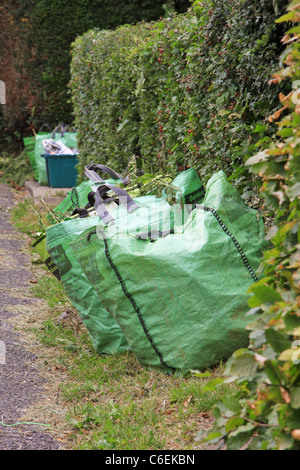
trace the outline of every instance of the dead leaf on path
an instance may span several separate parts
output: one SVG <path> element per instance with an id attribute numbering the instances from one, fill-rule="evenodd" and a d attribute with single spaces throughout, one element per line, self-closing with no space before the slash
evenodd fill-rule
<path id="1" fill-rule="evenodd" d="M 184 401 L 183 405 L 186 409 L 187 408 L 189 404 L 193 397 L 193 395 L 191 395 L 188 399 Z"/>

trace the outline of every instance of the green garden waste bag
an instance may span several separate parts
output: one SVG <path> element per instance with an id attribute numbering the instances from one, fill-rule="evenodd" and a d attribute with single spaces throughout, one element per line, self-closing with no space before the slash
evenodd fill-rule
<path id="1" fill-rule="evenodd" d="M 85 232 L 69 245 L 72 249 L 88 279 L 94 287 L 103 306 L 111 313 L 122 329 L 130 347 L 142 365 L 186 373 L 190 369 L 204 369 L 228 358 L 236 349 L 248 346 L 248 333 L 245 327 L 249 321 L 245 314 L 249 311 L 247 290 L 252 283 L 258 280 L 256 273 L 266 243 L 264 239 L 264 226 L 258 212 L 246 206 L 236 190 L 229 184 L 223 171 L 219 171 L 208 181 L 203 202 L 185 211 L 186 217 L 170 217 L 170 225 L 159 226 L 164 219 L 162 200 L 160 217 L 158 207 L 148 217 L 148 227 L 140 219 L 140 207 L 128 214 L 121 206 L 114 211 L 115 219 L 107 224 L 96 226 Z"/>
<path id="2" fill-rule="evenodd" d="M 29 136 L 31 137 L 27 137 L 23 138 L 23 142 L 25 147 L 25 150 L 27 155 L 34 174 L 35 179 L 38 180 L 38 176 L 39 176 L 38 170 L 35 159 L 35 136 Z"/>
<path id="3" fill-rule="evenodd" d="M 171 185 L 176 191 L 176 203 L 187 204 L 193 204 L 198 202 L 202 200 L 205 194 L 205 190 L 203 185 L 196 170 L 192 167 L 187 170 L 180 173 L 173 181 Z"/>
<path id="4" fill-rule="evenodd" d="M 68 147 L 72 149 L 73 148 L 77 148 L 77 133 L 72 131 L 65 130 L 64 126 L 59 126 L 53 131 L 48 133 L 40 132 L 36 133 L 35 144 L 35 160 L 38 171 L 38 181 L 40 185 L 48 186 L 47 170 L 45 158 L 42 156 L 45 152 L 43 145 L 43 139 L 51 139 L 55 141 L 60 141 Z M 57 131 L 60 130 L 60 132 Z"/>
<path id="5" fill-rule="evenodd" d="M 104 228 L 105 223 L 98 215 L 84 218 L 69 219 L 48 228 L 46 232 L 47 240 L 46 248 L 53 262 L 59 270 L 61 281 L 72 303 L 78 312 L 91 337 L 95 350 L 99 352 L 112 353 L 126 350 L 129 346 L 126 338 L 119 325 L 111 314 L 105 307 L 97 295 L 96 291 L 88 279 L 83 268 L 79 263 L 70 246 L 71 242 L 87 231 Z M 158 198 L 154 196 L 149 196 L 142 198 L 137 198 L 133 201 L 130 196 L 125 190 L 112 186 L 109 180 L 105 180 L 104 184 L 98 186 L 97 190 L 108 188 L 111 192 L 115 192 L 119 198 L 118 205 L 114 202 L 105 203 L 101 198 L 99 191 L 100 204 L 96 208 L 104 219 L 109 215 L 116 221 L 120 213 L 122 219 L 128 217 L 131 221 L 132 207 L 137 211 L 134 219 L 137 220 L 137 212 L 139 218 L 142 231 L 146 230 L 150 227 L 162 228 L 162 222 L 172 220 L 172 227 L 177 219 L 181 225 L 185 213 L 179 204 L 175 211 L 166 201 L 165 197 Z M 187 172 L 186 184 L 190 191 L 194 191 L 196 179 L 198 187 L 203 186 L 198 176 L 193 176 L 194 182 L 191 186 L 191 172 Z M 101 201 L 105 205 L 105 211 L 102 212 Z M 115 304 L 115 299 L 111 298 L 110 305 Z M 93 179 L 98 181 L 98 176 L 92 174 Z M 149 213 L 151 217 L 151 225 L 150 225 Z M 126 200 L 121 201 L 124 196 Z"/>

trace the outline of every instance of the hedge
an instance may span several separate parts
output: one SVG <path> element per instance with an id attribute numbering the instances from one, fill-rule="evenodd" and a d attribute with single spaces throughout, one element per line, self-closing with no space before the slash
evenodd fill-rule
<path id="1" fill-rule="evenodd" d="M 264 254 L 260 268 L 261 275 L 259 281 L 249 288 L 249 323 L 248 327 L 250 339 L 249 348 L 236 351 L 226 364 L 224 380 L 212 381 L 206 385 L 210 391 L 217 389 L 224 382 L 233 383 L 238 392 L 233 396 L 224 398 L 214 408 L 215 422 L 202 442 L 220 444 L 231 450 L 300 450 L 300 256 L 300 149 L 299 145 L 300 123 L 299 81 L 300 77 L 300 4 L 298 0 L 292 0 L 286 13 L 276 21 L 285 25 L 285 34 L 282 40 L 285 50 L 280 59 L 280 66 L 272 78 L 273 86 L 279 91 L 278 84 L 285 80 L 290 84 L 287 95 L 279 93 L 281 108 L 268 118 L 276 124 L 277 132 L 267 148 L 252 156 L 246 162 L 254 174 L 259 175 L 263 182 L 261 194 L 266 208 L 277 212 L 267 236 L 270 241 L 270 247 Z M 197 437 L 201 439 L 201 432 Z"/>
<path id="2" fill-rule="evenodd" d="M 71 124 L 73 120 L 73 111 L 69 93 L 70 67 L 70 46 L 77 36 L 81 35 L 92 28 L 97 28 L 106 30 L 113 29 L 123 24 L 154 20 L 167 14 L 168 9 L 185 12 L 191 2 L 187 0 L 74 0 L 70 3 L 62 0 L 5 0 L 1 3 L 0 12 L 0 79 L 7 83 L 7 102 L 3 115 L 0 109 L 0 146 L 6 148 L 9 140 L 22 142 L 22 137 L 32 134 L 32 126 L 37 130 L 42 124 L 48 123 L 52 128 L 61 122 Z"/>
<path id="3" fill-rule="evenodd" d="M 285 10 L 287 0 L 272 2 L 268 0 L 207 0 L 196 1 L 187 13 L 176 15 L 154 22 L 122 27 L 112 31 L 102 31 L 92 30 L 75 40 L 72 46 L 71 79 L 70 85 L 81 154 L 80 169 L 88 162 L 108 163 L 118 170 L 123 170 L 134 155 L 139 165 L 148 171 L 176 172 L 194 165 L 205 181 L 216 170 L 220 168 L 237 178 L 242 169 L 241 164 L 251 153 L 255 146 L 265 144 L 276 129 L 266 118 L 278 105 L 277 91 L 268 82 L 277 65 L 282 46 L 280 39 L 283 27 L 274 20 Z M 264 142 L 259 141 L 264 131 Z"/>

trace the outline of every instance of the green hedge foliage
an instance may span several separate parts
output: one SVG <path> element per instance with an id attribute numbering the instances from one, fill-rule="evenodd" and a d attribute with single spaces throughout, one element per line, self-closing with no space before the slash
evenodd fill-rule
<path id="1" fill-rule="evenodd" d="M 21 136 L 32 135 L 32 127 L 38 130 L 42 124 L 47 123 L 52 127 L 62 122 L 70 125 L 74 119 L 68 84 L 70 80 L 70 47 L 75 38 L 93 28 L 109 30 L 124 24 L 155 20 L 167 14 L 170 11 L 185 12 L 190 4 L 189 0 L 76 0 L 69 2 L 61 0 L 2 0 L 0 10 L 0 78 L 7 83 L 8 101 L 5 108 L 5 112 L 0 114 L 0 146 L 6 148 L 8 140 L 18 140 L 22 142 Z"/>
<path id="2" fill-rule="evenodd" d="M 280 82 L 287 80 L 290 84 L 287 95 L 279 94 L 281 108 L 268 118 L 275 123 L 278 131 L 267 148 L 250 157 L 247 161 L 252 173 L 259 175 L 263 182 L 261 192 L 266 208 L 277 212 L 270 228 L 266 237 L 270 240 L 270 248 L 265 252 L 260 266 L 261 276 L 260 280 L 249 288 L 249 326 L 250 341 L 249 348 L 236 351 L 225 366 L 225 380 L 211 381 L 206 387 L 211 391 L 218 388 L 221 383 L 234 383 L 238 390 L 235 396 L 226 397 L 214 408 L 215 424 L 202 442 L 226 444 L 228 450 L 300 450 L 300 189 L 300 148 L 299 144 L 300 128 L 300 38 L 300 0 L 292 0 L 285 14 L 276 21 L 285 25 L 286 31 L 283 41 L 285 51 L 281 57 L 281 70 L 275 72 L 272 82 L 276 88 Z M 288 22 L 292 22 L 291 29 Z M 197 437 L 201 439 L 201 432 Z"/>
<path id="3" fill-rule="evenodd" d="M 113 29 L 121 25 L 139 22 L 143 20 L 148 21 L 156 19 L 165 14 L 164 4 L 168 5 L 173 8 L 177 7 L 179 11 L 187 7 L 188 2 L 183 0 L 172 1 L 166 2 L 162 0 L 132 0 L 128 1 L 120 0 L 75 0 L 69 3 L 62 0 L 38 0 L 32 10 L 32 30 L 35 47 L 36 61 L 33 73 L 35 82 L 39 91 L 35 109 L 36 120 L 42 123 L 46 122 L 53 124 L 60 122 L 70 123 L 73 119 L 72 106 L 70 101 L 68 84 L 70 79 L 70 46 L 77 36 L 81 35 L 92 28 L 107 30 Z"/>
<path id="4" fill-rule="evenodd" d="M 277 91 L 268 82 L 277 65 L 282 45 L 280 41 L 282 29 L 274 20 L 286 9 L 287 1 L 252 0 L 196 1 L 187 13 L 171 16 L 155 22 L 122 27 L 114 31 L 101 31 L 93 30 L 76 39 L 72 47 L 71 76 L 70 85 L 81 154 L 80 169 L 90 162 L 108 163 L 118 170 L 123 170 L 132 156 L 136 156 L 138 165 L 149 171 L 161 171 L 174 172 L 193 166 L 199 171 L 204 181 L 215 171 L 220 168 L 237 178 L 244 170 L 241 164 L 257 146 L 263 146 L 276 129 L 266 118 L 278 105 Z M 265 138 L 261 143 L 262 132 Z"/>

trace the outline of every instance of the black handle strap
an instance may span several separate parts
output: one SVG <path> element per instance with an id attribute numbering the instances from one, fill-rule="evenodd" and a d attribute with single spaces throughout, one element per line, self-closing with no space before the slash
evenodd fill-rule
<path id="1" fill-rule="evenodd" d="M 61 136 L 63 139 L 66 130 L 64 124 L 60 124 L 53 130 L 52 135 L 52 139 L 55 139 L 55 135 L 60 129 Z"/>
<path id="2" fill-rule="evenodd" d="M 160 238 L 164 238 L 171 234 L 174 234 L 174 229 L 173 229 L 162 231 L 154 229 L 147 232 L 138 234 L 136 236 L 137 239 L 148 240 L 149 240 L 152 242 Z"/>
<path id="3" fill-rule="evenodd" d="M 97 215 L 101 218 L 104 223 L 108 223 L 114 220 L 113 216 L 107 211 L 106 205 L 109 200 L 103 200 L 103 189 L 107 188 L 113 192 L 118 198 L 120 204 L 124 205 L 128 213 L 131 213 L 139 207 L 138 205 L 130 196 L 124 189 L 112 185 L 106 184 L 104 185 L 100 185 L 97 189 L 95 193 L 95 210 Z"/>
<path id="4" fill-rule="evenodd" d="M 85 168 L 85 174 L 88 178 L 97 183 L 104 183 L 105 181 L 99 176 L 97 172 L 104 173 L 110 176 L 115 180 L 120 180 L 124 185 L 125 186 L 127 185 L 129 181 L 129 177 L 124 178 L 118 173 L 116 171 L 105 165 L 99 164 L 88 164 Z"/>
<path id="5" fill-rule="evenodd" d="M 43 132 L 44 127 L 45 128 L 50 132 L 51 132 L 51 127 L 47 124 L 43 124 L 39 130 L 39 132 Z"/>

